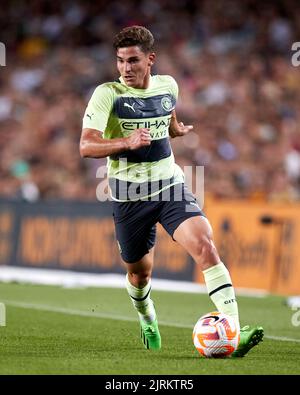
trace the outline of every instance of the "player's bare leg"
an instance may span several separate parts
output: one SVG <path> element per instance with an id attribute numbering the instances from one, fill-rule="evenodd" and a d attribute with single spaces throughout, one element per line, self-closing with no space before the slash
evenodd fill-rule
<path id="1" fill-rule="evenodd" d="M 125 263 L 127 269 L 126 284 L 127 290 L 134 306 L 138 312 L 141 328 L 141 337 L 145 347 L 148 349 L 161 349 L 161 339 L 158 327 L 156 314 L 153 302 L 150 297 L 151 287 L 151 276 L 153 267 L 154 251 L 153 247 L 142 259 L 135 263 Z"/>
<path id="2" fill-rule="evenodd" d="M 232 283 L 229 272 L 220 259 L 212 238 L 212 229 L 207 219 L 204 217 L 197 216 L 188 219 L 181 223 L 175 231 L 173 237 L 193 258 L 195 262 L 199 265 L 203 273 L 210 298 L 213 302 L 219 311 L 229 315 L 233 317 L 239 328 L 239 323 L 238 308 Z M 262 341 L 263 335 L 263 327 L 257 327 L 251 328 L 248 326 L 241 329 L 239 346 L 232 356 L 242 357 L 255 345 Z"/>

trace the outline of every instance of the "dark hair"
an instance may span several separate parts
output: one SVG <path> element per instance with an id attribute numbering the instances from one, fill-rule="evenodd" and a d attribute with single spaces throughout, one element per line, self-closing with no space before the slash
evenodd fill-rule
<path id="1" fill-rule="evenodd" d="M 154 38 L 152 34 L 149 30 L 142 26 L 131 26 L 123 29 L 114 37 L 113 45 L 116 50 L 119 48 L 134 46 L 139 46 L 144 53 L 148 53 L 154 51 Z"/>

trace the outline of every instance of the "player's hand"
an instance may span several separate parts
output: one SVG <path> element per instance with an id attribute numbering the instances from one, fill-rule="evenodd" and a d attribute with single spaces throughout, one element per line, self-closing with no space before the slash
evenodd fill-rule
<path id="1" fill-rule="evenodd" d="M 183 122 L 179 122 L 176 126 L 177 127 L 172 130 L 172 134 L 174 137 L 179 136 L 183 136 L 185 135 L 192 130 L 193 130 L 193 125 L 184 125 L 184 123 Z"/>
<path id="2" fill-rule="evenodd" d="M 130 150 L 134 150 L 144 146 L 148 146 L 151 144 L 151 140 L 150 129 L 146 128 L 139 128 L 134 131 L 131 135 L 126 138 L 127 142 L 128 149 Z"/>

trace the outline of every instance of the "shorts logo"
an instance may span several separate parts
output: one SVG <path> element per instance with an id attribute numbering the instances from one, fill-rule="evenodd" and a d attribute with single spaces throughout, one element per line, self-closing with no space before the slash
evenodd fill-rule
<path id="1" fill-rule="evenodd" d="M 171 100 L 168 96 L 164 96 L 161 100 L 161 105 L 164 110 L 169 112 L 170 111 L 174 109 L 174 107 Z"/>

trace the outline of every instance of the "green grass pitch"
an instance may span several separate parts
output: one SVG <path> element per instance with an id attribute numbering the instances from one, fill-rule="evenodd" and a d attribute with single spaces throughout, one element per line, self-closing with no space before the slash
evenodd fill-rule
<path id="1" fill-rule="evenodd" d="M 145 374 L 175 374 L 208 375 L 249 374 L 265 375 L 270 374 L 300 374 L 300 326 L 292 326 L 292 317 L 295 312 L 285 305 L 283 297 L 271 296 L 262 298 L 238 297 L 241 320 L 242 325 L 249 324 L 260 324 L 264 326 L 266 337 L 263 343 L 251 350 L 247 356 L 241 359 L 207 359 L 199 356 L 193 345 L 191 337 L 193 325 L 202 314 L 215 310 L 207 295 L 152 291 L 152 296 L 157 310 L 162 338 L 162 350 L 154 352 L 144 349 L 139 336 L 139 329 L 136 312 L 134 311 L 125 289 L 94 288 L 80 289 L 69 289 L 58 287 L 0 283 L 0 302 L 5 303 L 6 309 L 6 326 L 0 327 L 0 374 L 120 374 L 124 375 Z"/>

